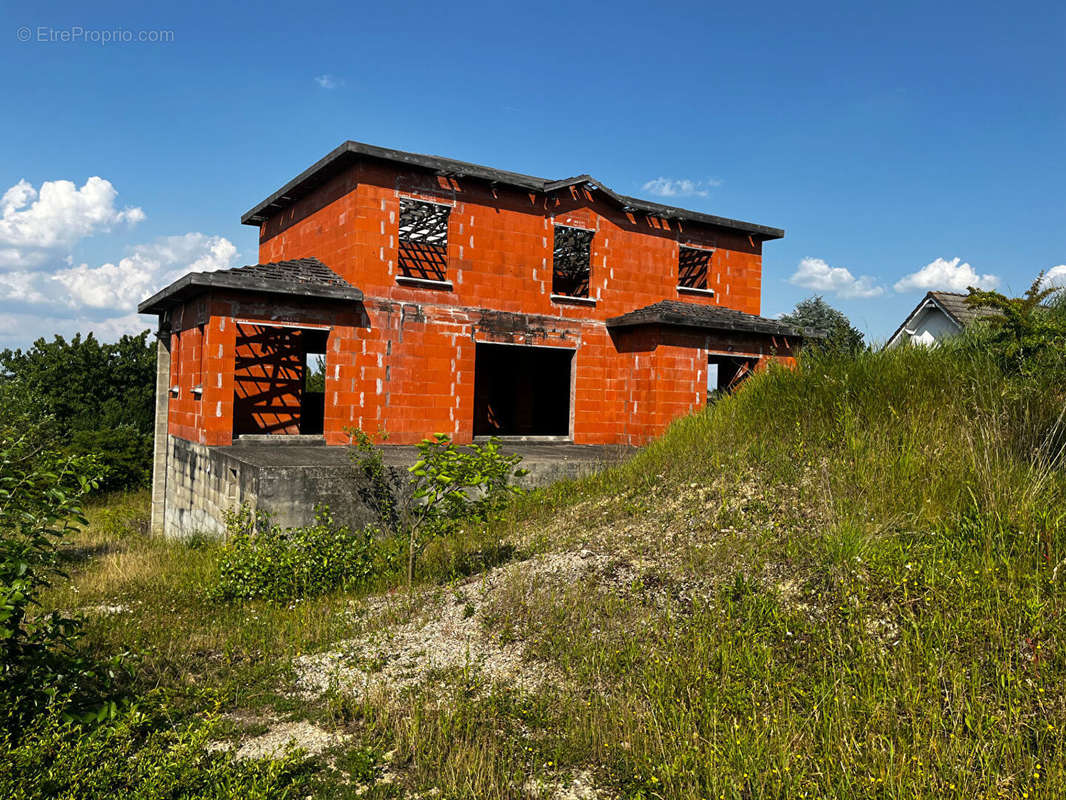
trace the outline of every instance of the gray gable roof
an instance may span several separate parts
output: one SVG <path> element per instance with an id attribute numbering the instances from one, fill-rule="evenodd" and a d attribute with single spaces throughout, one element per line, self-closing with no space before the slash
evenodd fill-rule
<path id="1" fill-rule="evenodd" d="M 825 335 L 823 331 L 799 327 L 720 306 L 710 306 L 673 300 L 664 300 L 606 320 L 607 328 L 619 328 L 654 325 L 746 332 L 802 338 L 821 338 Z"/>
<path id="2" fill-rule="evenodd" d="M 298 200 L 339 172 L 362 159 L 371 159 L 420 168 L 442 175 L 475 178 L 491 183 L 512 186 L 542 194 L 548 193 L 575 185 L 586 185 L 602 193 L 624 210 L 649 214 L 657 217 L 681 219 L 742 232 L 766 240 L 783 238 L 784 230 L 660 204 L 615 193 L 604 184 L 588 175 L 581 175 L 560 180 L 553 180 L 511 172 L 457 160 L 390 149 L 353 141 L 347 141 L 244 214 L 241 223 L 257 226 Z"/>
<path id="3" fill-rule="evenodd" d="M 968 295 L 957 293 L 932 291 L 926 296 L 935 300 L 940 307 L 961 326 L 965 327 L 977 319 L 994 316 L 998 313 L 993 309 L 985 307 L 973 307 L 965 302 Z"/>
<path id="4" fill-rule="evenodd" d="M 350 284 L 317 258 L 302 258 L 247 266 L 211 272 L 195 272 L 189 273 L 138 305 L 138 313 L 157 314 L 190 297 L 213 288 L 322 299 L 362 301 L 363 292 Z"/>

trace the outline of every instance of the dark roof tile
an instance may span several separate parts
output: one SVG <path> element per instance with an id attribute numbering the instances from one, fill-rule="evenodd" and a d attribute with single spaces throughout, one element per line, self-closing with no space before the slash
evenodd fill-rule
<path id="1" fill-rule="evenodd" d="M 312 257 L 251 265 L 212 272 L 190 272 L 137 306 L 140 313 L 156 314 L 185 299 L 213 288 L 338 300 L 362 301 L 364 294 L 319 260 Z"/>
<path id="2" fill-rule="evenodd" d="M 998 312 L 991 308 L 985 307 L 972 307 L 966 301 L 967 295 L 963 294 L 938 291 L 932 291 L 927 295 L 932 298 L 951 316 L 961 325 L 965 327 L 977 319 L 995 316 Z"/>
<path id="3" fill-rule="evenodd" d="M 672 300 L 664 300 L 607 320 L 607 327 L 612 328 L 632 327 L 646 325 L 660 325 L 746 332 L 805 338 L 822 338 L 825 332 L 802 328 L 721 306 L 709 306 Z"/>

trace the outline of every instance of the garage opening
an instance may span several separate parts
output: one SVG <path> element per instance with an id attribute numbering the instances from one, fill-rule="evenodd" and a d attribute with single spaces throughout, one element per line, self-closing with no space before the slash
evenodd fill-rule
<path id="1" fill-rule="evenodd" d="M 475 379 L 474 436 L 569 437 L 570 428 L 572 349 L 477 343 L 475 358 Z"/>
<path id="2" fill-rule="evenodd" d="M 234 436 L 249 435 L 321 434 L 323 430 L 324 410 L 324 359 L 328 331 L 320 329 L 305 329 L 246 323 L 238 323 L 237 328 L 234 373 L 234 399 L 233 430 Z M 319 357 L 322 372 L 315 375 Z"/>
<path id="3" fill-rule="evenodd" d="M 709 357 L 706 390 L 707 404 L 711 403 L 724 395 L 731 393 L 744 379 L 750 375 L 756 366 L 757 360 L 752 358 L 713 355 Z"/>

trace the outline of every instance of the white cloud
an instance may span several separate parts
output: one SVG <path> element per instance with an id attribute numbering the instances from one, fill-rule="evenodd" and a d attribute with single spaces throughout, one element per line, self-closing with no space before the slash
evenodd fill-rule
<path id="1" fill-rule="evenodd" d="M 973 286 L 988 289 L 996 288 L 1000 282 L 999 278 L 993 274 L 978 275 L 971 265 L 956 258 L 949 260 L 938 258 L 919 270 L 905 276 L 893 285 L 896 292 L 940 290 L 958 292 L 965 292 L 968 286 Z"/>
<path id="2" fill-rule="evenodd" d="M 688 179 L 671 179 L 663 177 L 659 177 L 648 181 L 642 187 L 643 191 L 658 197 L 673 197 L 694 196 L 705 197 L 709 195 L 709 189 L 722 185 L 722 180 L 710 179 L 702 181 L 695 181 Z"/>
<path id="3" fill-rule="evenodd" d="M 330 74 L 323 74 L 315 77 L 314 79 L 317 85 L 322 88 L 328 90 L 337 88 L 343 85 L 343 80 L 340 79 Z"/>
<path id="4" fill-rule="evenodd" d="M 0 312 L 0 347 L 24 347 L 39 338 L 51 339 L 55 334 L 69 338 L 76 333 L 86 334 L 92 331 L 100 341 L 113 341 L 125 334 L 135 334 L 153 327 L 151 319 L 134 313 L 103 319 L 96 319 L 85 316 L 64 317 L 44 316 L 38 313 L 16 312 Z"/>
<path id="5" fill-rule="evenodd" d="M 1042 288 L 1056 287 L 1057 288 L 1066 288 L 1066 264 L 1060 264 L 1052 267 L 1046 270 L 1042 284 Z"/>
<path id="6" fill-rule="evenodd" d="M 117 262 L 93 266 L 86 264 L 68 265 L 50 272 L 41 270 L 0 273 L 0 301 L 22 305 L 47 306 L 50 315 L 91 314 L 112 321 L 135 311 L 137 303 L 189 271 L 212 271 L 233 266 L 237 253 L 236 247 L 226 238 L 193 232 L 178 236 L 164 237 L 153 242 L 132 247 L 131 254 Z"/>
<path id="7" fill-rule="evenodd" d="M 875 297 L 883 294 L 884 288 L 876 284 L 876 279 L 871 276 L 864 276 L 857 278 L 845 267 L 831 267 L 824 259 L 808 257 L 801 260 L 794 274 L 789 278 L 789 282 L 795 285 L 821 292 L 831 292 L 844 299 L 861 299 Z"/>
<path id="8" fill-rule="evenodd" d="M 39 191 L 24 179 L 6 190 L 0 200 L 0 269 L 29 270 L 41 268 L 70 250 L 78 240 L 98 232 L 108 231 L 118 223 L 136 224 L 146 217 L 139 207 L 115 208 L 117 192 L 109 181 L 96 176 L 90 177 L 80 189 L 73 182 L 65 180 L 43 182 Z"/>

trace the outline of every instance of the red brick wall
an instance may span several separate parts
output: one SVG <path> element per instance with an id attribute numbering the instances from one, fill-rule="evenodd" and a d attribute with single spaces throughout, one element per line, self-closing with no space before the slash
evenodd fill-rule
<path id="1" fill-rule="evenodd" d="M 329 326 L 324 434 L 331 444 L 347 442 L 346 427 L 388 433 L 388 443 L 412 443 L 439 431 L 463 443 L 473 435 L 475 350 L 477 341 L 573 348 L 572 437 L 578 443 L 642 443 L 662 432 L 670 421 L 704 404 L 708 352 L 790 357 L 790 343 L 647 328 L 610 334 L 603 320 L 664 299 L 723 305 L 758 315 L 760 308 L 761 243 L 737 232 L 625 214 L 597 192 L 577 187 L 554 199 L 468 180 L 424 175 L 364 163 L 338 176 L 261 227 L 260 262 L 315 256 L 365 292 L 365 304 L 318 304 L 296 300 L 214 295 L 190 303 L 173 316 L 179 333 L 172 336 L 172 382 L 181 386 L 171 401 L 170 433 L 207 444 L 229 444 L 234 426 L 234 363 L 238 323 Z M 397 283 L 399 197 L 410 196 L 450 204 L 447 289 Z M 553 223 L 594 229 L 589 304 L 551 299 Z M 716 247 L 708 283 L 715 297 L 677 291 L 678 243 Z M 202 400 L 189 394 L 201 363 L 205 379 Z"/>
<path id="2" fill-rule="evenodd" d="M 458 306 L 601 320 L 665 299 L 723 305 L 758 315 L 761 295 L 761 243 L 737 232 L 673 220 L 648 219 L 642 215 L 627 215 L 600 194 L 574 187 L 555 200 L 502 187 L 492 190 L 479 181 L 439 177 L 363 163 L 346 172 L 261 226 L 260 262 L 311 256 L 318 257 L 370 297 L 410 302 L 442 302 Z M 397 283 L 399 197 L 408 196 L 450 204 L 448 274 L 454 292 L 405 286 Z M 593 229 L 591 292 L 595 307 L 551 301 L 553 223 Z M 708 284 L 717 294 L 712 298 L 677 291 L 678 242 L 716 246 Z"/>

